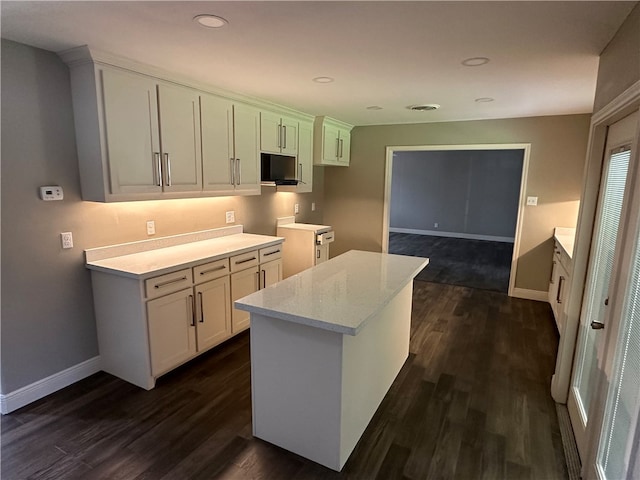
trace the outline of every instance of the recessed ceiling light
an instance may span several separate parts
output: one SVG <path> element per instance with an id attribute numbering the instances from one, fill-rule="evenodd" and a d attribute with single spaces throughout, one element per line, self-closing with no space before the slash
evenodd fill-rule
<path id="1" fill-rule="evenodd" d="M 192 19 L 197 22 L 201 25 L 208 28 L 219 28 L 224 26 L 228 24 L 227 20 L 221 17 L 213 15 L 207 14 L 200 14 Z"/>
<path id="2" fill-rule="evenodd" d="M 436 110 L 440 108 L 440 104 L 423 104 L 419 105 L 412 105 L 405 108 L 412 110 L 413 111 L 429 111 Z"/>
<path id="3" fill-rule="evenodd" d="M 314 82 L 319 83 L 330 83 L 334 82 L 334 79 L 331 77 L 323 76 L 319 76 L 321 77 L 316 77 L 312 79 Z"/>
<path id="4" fill-rule="evenodd" d="M 475 98 L 475 102 L 480 103 L 486 103 L 493 102 L 494 100 L 494 98 L 488 97 L 481 97 L 476 99 Z"/>
<path id="5" fill-rule="evenodd" d="M 367 106 L 366 109 L 369 110 L 381 110 L 384 108 L 377 105 L 373 105 L 371 106 Z"/>
<path id="6" fill-rule="evenodd" d="M 464 66 L 472 67 L 479 66 L 487 64 L 490 60 L 489 58 L 485 57 L 472 57 L 466 59 L 461 62 Z"/>

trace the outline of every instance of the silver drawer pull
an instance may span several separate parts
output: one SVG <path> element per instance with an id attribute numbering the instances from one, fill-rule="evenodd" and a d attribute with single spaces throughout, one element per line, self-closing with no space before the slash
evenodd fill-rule
<path id="1" fill-rule="evenodd" d="M 164 282 L 154 285 L 154 288 L 157 289 L 176 283 L 181 282 L 187 280 L 187 276 L 182 277 Z"/>
<path id="2" fill-rule="evenodd" d="M 246 263 L 257 259 L 258 258 L 254 256 L 254 257 L 247 259 L 239 261 L 235 261 L 235 263 L 236 265 Z"/>
<path id="3" fill-rule="evenodd" d="M 205 274 L 213 272 L 222 270 L 227 268 L 226 265 L 222 265 L 224 266 L 219 266 L 205 270 L 200 272 L 200 275 L 205 275 Z"/>
<path id="4" fill-rule="evenodd" d="M 267 253 L 263 254 L 263 256 L 269 256 L 280 252 L 280 249 Z"/>

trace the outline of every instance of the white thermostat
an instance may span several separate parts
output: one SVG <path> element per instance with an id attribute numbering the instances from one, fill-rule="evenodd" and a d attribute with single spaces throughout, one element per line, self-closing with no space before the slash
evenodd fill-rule
<path id="1" fill-rule="evenodd" d="M 40 195 L 41 199 L 45 201 L 62 200 L 64 196 L 62 186 L 40 186 Z"/>

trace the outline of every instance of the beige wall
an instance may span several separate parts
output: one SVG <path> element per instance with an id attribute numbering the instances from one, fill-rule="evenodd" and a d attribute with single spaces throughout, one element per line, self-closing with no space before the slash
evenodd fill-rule
<path id="1" fill-rule="evenodd" d="M 297 201 L 301 207 L 300 221 L 321 223 L 323 207 L 323 169 L 315 169 L 314 194 L 275 193 L 274 188 L 264 188 L 261 196 L 102 204 L 81 201 L 68 70 L 55 54 L 16 43 L 2 40 L 2 119 L 1 238 L 2 242 L 1 297 L 1 392 L 5 394 L 98 355 L 89 271 L 84 268 L 83 250 L 87 248 L 146 239 L 146 220 L 156 220 L 156 237 L 225 226 L 225 210 L 235 210 L 237 223 L 242 224 L 249 233 L 275 234 L 275 217 L 293 214 L 293 206 Z M 62 185 L 66 198 L 59 202 L 43 202 L 37 197 L 40 185 Z M 70 250 L 61 250 L 59 233 L 66 231 L 73 232 L 75 247 Z M 317 202 L 318 211 L 310 213 L 311 201 Z"/>
<path id="2" fill-rule="evenodd" d="M 385 178 L 386 146 L 531 143 L 531 150 L 526 195 L 538 196 L 538 207 L 526 207 L 524 214 L 516 288 L 547 291 L 551 267 L 553 227 L 558 226 L 575 227 L 581 188 L 590 119 L 589 115 L 560 116 L 478 121 L 356 127 L 352 132 L 351 165 L 347 168 L 325 168 L 325 205 L 324 222 L 335 227 L 336 239 L 331 256 L 353 249 L 382 251 L 383 205 Z"/>
<path id="3" fill-rule="evenodd" d="M 638 3 L 627 18 L 614 37 L 601 54 L 598 75 L 594 106 L 595 113 L 640 79 L 640 3 Z"/>

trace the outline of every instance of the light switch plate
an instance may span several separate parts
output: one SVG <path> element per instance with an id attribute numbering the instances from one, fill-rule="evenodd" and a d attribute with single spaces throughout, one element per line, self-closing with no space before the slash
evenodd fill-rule
<path id="1" fill-rule="evenodd" d="M 527 199 L 527 205 L 530 206 L 537 206 L 538 201 L 538 197 L 534 196 L 528 196 Z"/>
<path id="2" fill-rule="evenodd" d="M 315 202 L 312 202 L 311 205 L 311 211 L 315 211 L 316 210 L 316 206 Z"/>
<path id="3" fill-rule="evenodd" d="M 233 211 L 227 211 L 226 214 L 226 222 L 227 224 L 236 222 L 235 221 L 235 212 Z"/>

